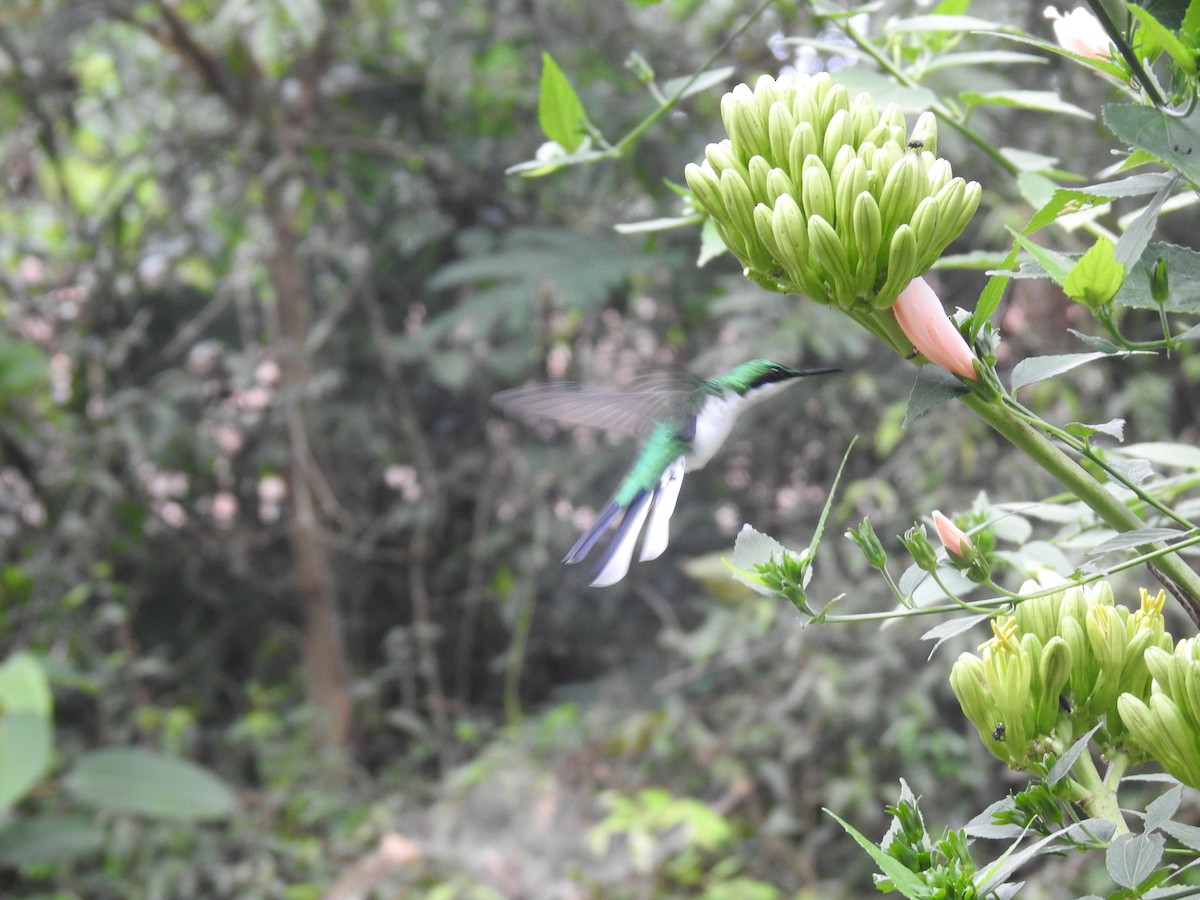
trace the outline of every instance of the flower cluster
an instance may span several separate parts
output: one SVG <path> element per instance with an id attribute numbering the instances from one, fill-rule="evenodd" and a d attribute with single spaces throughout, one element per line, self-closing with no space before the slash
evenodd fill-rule
<path id="1" fill-rule="evenodd" d="M 1013 614 L 992 621 L 994 637 L 980 647 L 981 655 L 962 653 L 951 671 L 951 685 L 968 719 L 975 725 L 986 748 L 1019 771 L 1051 752 L 1062 753 L 1074 730 L 1058 728 L 1070 720 L 1105 723 L 1098 740 L 1110 746 L 1129 737 L 1118 711 L 1118 697 L 1124 705 L 1148 696 L 1152 671 L 1146 666 L 1151 648 L 1169 652 L 1173 641 L 1164 628 L 1162 613 L 1165 594 L 1150 595 L 1143 590 L 1138 611 L 1114 603 L 1111 587 L 1103 581 L 1087 589 L 1075 586 L 1019 603 Z M 1030 581 L 1021 592 L 1037 591 L 1041 586 Z"/>
<path id="2" fill-rule="evenodd" d="M 1191 787 L 1200 788 L 1200 638 L 1181 639 L 1172 652 L 1160 646 L 1152 646 L 1145 652 L 1145 661 L 1152 678 L 1151 691 L 1148 701 L 1141 695 L 1131 692 L 1122 694 L 1117 701 L 1118 711 L 1133 741 L 1161 764 L 1166 771 Z"/>
<path id="3" fill-rule="evenodd" d="M 980 199 L 980 184 L 954 177 L 949 162 L 936 157 L 937 122 L 931 113 L 923 113 L 909 136 L 902 110 L 893 103 L 880 112 L 867 93 L 854 97 L 824 74 L 791 78 L 761 77 L 753 89 L 742 83 L 724 97 L 720 108 L 729 139 L 707 146 L 704 163 L 688 165 L 685 175 L 697 202 L 710 216 L 724 242 L 744 266 L 746 276 L 773 291 L 797 293 L 863 316 L 871 311 L 889 309 L 910 281 L 927 270 L 972 218 Z"/>

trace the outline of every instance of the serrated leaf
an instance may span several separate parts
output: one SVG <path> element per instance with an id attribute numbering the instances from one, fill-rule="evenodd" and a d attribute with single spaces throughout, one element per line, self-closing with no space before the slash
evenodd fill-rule
<path id="1" fill-rule="evenodd" d="M 584 107 L 577 94 L 561 69 L 549 53 L 543 52 L 543 66 L 540 84 L 538 111 L 539 125 L 546 136 L 569 152 L 577 150 L 585 136 L 586 115 Z"/>
<path id="2" fill-rule="evenodd" d="M 1103 434 L 1114 438 L 1118 441 L 1123 441 L 1123 435 L 1125 423 L 1124 419 L 1118 418 L 1102 424 L 1069 423 L 1064 430 L 1077 437 L 1088 439 L 1097 434 Z"/>
<path id="3" fill-rule="evenodd" d="M 1133 548 L 1158 542 L 1168 542 L 1173 539 L 1181 537 L 1183 533 L 1176 530 L 1159 528 L 1145 528 L 1121 533 L 1100 543 L 1091 550 L 1089 555 L 1100 555 L 1111 552 Z"/>
<path id="4" fill-rule="evenodd" d="M 997 813 L 1015 810 L 1016 806 L 1014 799 L 1011 795 L 994 802 L 978 814 L 964 826 L 963 831 L 967 836 L 985 839 L 1012 839 L 1019 838 L 1024 833 L 1024 829 L 1014 823 L 996 824 L 994 820 Z"/>
<path id="5" fill-rule="evenodd" d="M 1130 3 L 1127 7 L 1129 13 L 1141 26 L 1140 38 L 1144 45 L 1138 49 L 1142 56 L 1154 56 L 1154 49 L 1160 49 L 1171 57 L 1181 69 L 1189 75 L 1196 75 L 1196 63 L 1193 55 L 1174 33 L 1157 20 L 1148 10 L 1136 4 Z"/>
<path id="6" fill-rule="evenodd" d="M 1021 388 L 1064 373 L 1087 363 L 1104 358 L 1109 355 L 1099 352 L 1051 355 L 1023 359 L 1014 368 L 1011 375 L 1011 389 L 1014 393 Z"/>
<path id="7" fill-rule="evenodd" d="M 748 586 L 761 595 L 775 597 L 777 592 L 765 585 L 755 573 L 755 567 L 768 564 L 772 560 L 781 561 L 786 554 L 799 559 L 800 555 L 787 550 L 780 542 L 766 534 L 758 531 L 748 524 L 744 524 L 736 537 L 732 559 L 727 563 L 735 580 Z"/>
<path id="8" fill-rule="evenodd" d="M 930 651 L 929 659 L 945 641 L 968 631 L 980 623 L 989 619 L 991 615 L 985 614 L 956 617 L 931 628 L 921 635 L 920 640 L 934 640 L 935 644 Z"/>
<path id="9" fill-rule="evenodd" d="M 1044 64 L 1045 60 L 1035 55 L 1011 51 L 968 51 L 962 52 L 938 54 L 925 68 L 925 73 L 937 70 L 977 66 L 1001 66 L 1015 64 Z"/>
<path id="10" fill-rule="evenodd" d="M 1160 828 L 1178 842 L 1189 849 L 1200 852 L 1200 826 L 1196 826 L 1177 822 L 1173 820 L 1168 820 L 1160 824 Z"/>
<path id="11" fill-rule="evenodd" d="M 1156 830 L 1174 815 L 1182 799 L 1182 785 L 1175 785 L 1146 806 L 1143 832 L 1149 832 Z"/>
<path id="12" fill-rule="evenodd" d="M 1170 295 L 1162 308 L 1166 311 L 1200 316 L 1200 253 L 1190 248 L 1153 240 L 1147 246 L 1137 264 L 1129 268 L 1128 276 L 1121 289 L 1114 298 L 1114 303 L 1119 306 L 1157 311 L 1159 307 L 1151 294 L 1149 273 L 1159 256 L 1166 261 L 1169 273 Z"/>
<path id="13" fill-rule="evenodd" d="M 1009 229 L 1017 243 L 1034 258 L 1051 279 L 1061 286 L 1073 267 L 1076 258 L 1046 248 L 1028 239 L 1025 235 Z"/>
<path id="14" fill-rule="evenodd" d="M 1062 283 L 1063 290 L 1071 299 L 1084 304 L 1095 310 L 1105 305 L 1115 296 L 1125 279 L 1125 266 L 1116 260 L 1113 242 L 1101 236 L 1074 265 Z"/>
<path id="15" fill-rule="evenodd" d="M 184 759 L 136 749 L 111 749 L 91 752 L 83 755 L 63 781 L 64 787 L 77 801 L 109 811 L 188 821 L 226 818 L 238 808 L 237 798 L 228 786 L 207 769 Z"/>
<path id="16" fill-rule="evenodd" d="M 1192 445 L 1169 442 L 1145 442 L 1112 449 L 1112 452 L 1127 456 L 1146 460 L 1155 465 L 1185 468 L 1195 470 L 1200 468 L 1200 448 Z"/>
<path id="17" fill-rule="evenodd" d="M 960 92 L 959 99 L 968 106 L 995 106 L 1069 115 L 1086 119 L 1096 118 L 1092 113 L 1062 99 L 1057 92 L 1049 91 L 1018 90 L 988 92 L 970 91 Z"/>
<path id="18" fill-rule="evenodd" d="M 924 366 L 919 370 L 916 381 L 910 394 L 901 428 L 907 428 L 910 423 L 931 409 L 957 396 L 964 394 L 967 390 L 955 376 L 937 366 Z"/>
<path id="19" fill-rule="evenodd" d="M 865 837 L 848 823 L 827 808 L 823 808 L 824 812 L 834 818 L 843 828 L 871 857 L 884 875 L 891 881 L 895 889 L 910 900 L 926 900 L 932 896 L 932 889 L 916 874 Z"/>
<path id="20" fill-rule="evenodd" d="M 1058 758 L 1051 770 L 1047 775 L 1045 781 L 1048 786 L 1052 786 L 1065 777 L 1078 759 L 1087 749 L 1089 741 L 1101 727 L 1102 722 L 1094 727 L 1075 741 L 1071 747 Z"/>
<path id="21" fill-rule="evenodd" d="M 1121 460 L 1117 459 L 1109 461 L 1110 468 L 1131 485 L 1137 486 L 1154 474 L 1152 466 L 1146 460 L 1138 459 Z"/>
<path id="22" fill-rule="evenodd" d="M 1115 260 L 1124 266 L 1129 267 L 1138 261 L 1144 253 L 1156 228 L 1159 212 L 1173 192 L 1180 178 L 1176 172 L 1129 225 L 1119 239 L 1115 249 Z"/>
<path id="23" fill-rule="evenodd" d="M 1142 173 L 1114 181 L 1105 182 L 1089 185 L 1079 189 L 1083 193 L 1112 199 L 1153 194 L 1161 190 L 1170 180 L 1170 176 L 1160 173 Z"/>
<path id="24" fill-rule="evenodd" d="M 1103 106 L 1102 118 L 1107 127 L 1119 138 L 1134 147 L 1145 151 L 1161 162 L 1180 172 L 1195 185 L 1200 182 L 1200 105 L 1184 116 L 1173 116 L 1154 107 L 1128 103 L 1114 103 Z"/>
<path id="25" fill-rule="evenodd" d="M 1115 883 L 1123 887 L 1135 888 L 1152 875 L 1162 858 L 1165 842 L 1165 838 L 1157 834 L 1141 834 L 1137 835 L 1126 833 L 1115 837 L 1106 852 L 1106 867 L 1110 876 Z"/>

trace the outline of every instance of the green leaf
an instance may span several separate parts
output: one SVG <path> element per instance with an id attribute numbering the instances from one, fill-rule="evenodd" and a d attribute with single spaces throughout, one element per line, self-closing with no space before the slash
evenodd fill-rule
<path id="1" fill-rule="evenodd" d="M 1200 0 L 1190 0 L 1185 12 L 1179 29 L 1182 34 L 1194 36 L 1200 35 Z"/>
<path id="2" fill-rule="evenodd" d="M 1002 30 L 1002 26 L 995 22 L 965 15 L 938 15 L 911 16 L 894 19 L 885 26 L 885 31 L 889 34 L 920 32 L 971 32 L 983 30 Z"/>
<path id="3" fill-rule="evenodd" d="M 1125 277 L 1125 267 L 1115 259 L 1113 242 L 1101 236 L 1074 265 L 1062 283 L 1063 290 L 1070 298 L 1095 310 L 1109 303 L 1122 285 Z"/>
<path id="4" fill-rule="evenodd" d="M 50 767 L 53 751 L 52 695 L 41 664 L 30 653 L 16 653 L 0 667 L 0 813 L 17 802 L 43 777 Z"/>
<path id="5" fill-rule="evenodd" d="M 136 749 L 113 749 L 91 752 L 82 756 L 64 780 L 64 787 L 78 801 L 104 810 L 186 821 L 226 818 L 238 808 L 237 798 L 227 785 L 208 770 L 187 760 Z"/>
<path id="6" fill-rule="evenodd" d="M 1194 851 L 1200 852 L 1200 827 L 1169 820 L 1161 824 L 1161 829 L 1181 844 Z"/>
<path id="7" fill-rule="evenodd" d="M 1087 119 L 1094 119 L 1094 114 L 1062 99 L 1055 91 L 1014 90 L 989 92 L 969 91 L 960 92 L 959 99 L 969 107 L 982 106 L 992 106 L 1024 109 L 1035 111 L 1069 115 Z"/>
<path id="8" fill-rule="evenodd" d="M 1182 785 L 1176 785 L 1148 804 L 1145 811 L 1144 832 L 1150 832 L 1156 830 L 1174 814 L 1178 808 L 1182 798 Z"/>
<path id="9" fill-rule="evenodd" d="M 1015 366 L 1011 375 L 1011 389 L 1014 393 L 1021 388 L 1063 373 L 1082 365 L 1110 355 L 1100 352 L 1075 354 L 1049 355 L 1023 359 Z"/>
<path id="10" fill-rule="evenodd" d="M 1046 784 L 1051 787 L 1068 774 L 1075 763 L 1088 747 L 1088 743 L 1101 726 L 1098 724 L 1074 742 L 1072 746 L 1057 760 L 1046 778 Z"/>
<path id="11" fill-rule="evenodd" d="M 1163 836 L 1156 834 L 1142 834 L 1136 835 L 1127 833 L 1116 836 L 1108 848 L 1105 859 L 1107 871 L 1115 883 L 1123 887 L 1135 888 L 1151 876 L 1162 859 L 1165 840 Z"/>
<path id="12" fill-rule="evenodd" d="M 1051 279 L 1061 286 L 1074 265 L 1074 261 L 1071 257 L 1043 247 L 1030 240 L 1024 235 L 1009 229 L 1020 247 L 1030 253 Z"/>
<path id="13" fill-rule="evenodd" d="M 906 428 L 916 419 L 931 409 L 949 400 L 966 393 L 967 390 L 958 378 L 938 366 L 924 366 L 920 369 L 909 397 L 901 427 Z"/>
<path id="14" fill-rule="evenodd" d="M 1127 532 L 1123 532 L 1096 545 L 1088 552 L 1088 556 L 1097 556 L 1114 551 L 1130 549 L 1159 542 L 1168 542 L 1184 536 L 1184 533 L 1177 530 L 1161 528 L 1143 528 Z"/>
<path id="15" fill-rule="evenodd" d="M 1153 107 L 1138 104 L 1114 103 L 1103 106 L 1102 118 L 1107 127 L 1119 138 L 1133 147 L 1143 150 L 1164 164 L 1179 171 L 1194 185 L 1200 184 L 1200 104 L 1185 116 L 1174 116 Z"/>
<path id="16" fill-rule="evenodd" d="M 67 862 L 100 852 L 105 843 L 105 830 L 91 820 L 76 816 L 41 815 L 34 818 L 10 824 L 0 829 L 0 865 L 15 867 L 39 863 L 54 863 Z"/>
<path id="17" fill-rule="evenodd" d="M 1170 279 L 1170 294 L 1163 308 L 1167 312 L 1200 315 L 1200 253 L 1193 249 L 1154 240 L 1146 248 L 1137 264 L 1129 268 L 1128 276 L 1114 299 L 1115 304 L 1122 307 L 1155 310 L 1159 308 L 1151 293 L 1149 273 L 1159 256 L 1166 260 Z"/>
<path id="18" fill-rule="evenodd" d="M 925 68 L 925 73 L 937 70 L 975 66 L 1001 66 L 1015 64 L 1045 64 L 1045 60 L 1035 55 L 1011 51 L 969 51 L 963 52 L 938 54 Z"/>
<path id="19" fill-rule="evenodd" d="M 1192 54 L 1174 33 L 1157 20 L 1148 10 L 1134 3 L 1129 3 L 1125 6 L 1131 16 L 1137 20 L 1143 30 L 1139 36 L 1144 45 L 1138 49 L 1141 56 L 1153 56 L 1156 49 L 1167 53 L 1187 75 L 1196 75 L 1196 64 Z"/>
<path id="20" fill-rule="evenodd" d="M 583 141 L 587 119 L 583 104 L 563 72 L 550 55 L 544 51 L 538 110 L 539 124 L 546 136 L 569 152 L 576 150 Z"/>
<path id="21" fill-rule="evenodd" d="M 46 356 L 37 345 L 0 336 L 0 400 L 6 397 L 31 393 L 45 387 L 49 382 L 49 366 Z"/>
<path id="22" fill-rule="evenodd" d="M 1200 470 L 1200 448 L 1192 445 L 1167 442 L 1148 442 L 1113 448 L 1112 452 L 1135 458 L 1144 459 L 1156 465 L 1185 468 L 1192 470 Z"/>
<path id="23" fill-rule="evenodd" d="M 773 560 L 778 562 L 788 555 L 794 558 L 800 558 L 800 554 L 790 551 L 775 539 L 755 529 L 750 524 L 744 524 L 736 537 L 733 555 L 728 564 L 732 571 L 734 579 L 750 587 L 758 593 L 767 596 L 776 597 L 776 591 L 766 585 L 755 573 L 755 566 L 768 564 Z"/>
<path id="24" fill-rule="evenodd" d="M 1109 198 L 1116 198 L 1147 195 L 1156 193 L 1169 182 L 1171 177 L 1160 172 L 1133 175 L 1119 180 L 1088 185 L 1080 189 L 1083 193 Z"/>
<path id="25" fill-rule="evenodd" d="M 916 874 L 898 860 L 888 854 L 860 833 L 847 822 L 827 808 L 822 810 L 836 820 L 852 838 L 869 854 L 881 871 L 892 883 L 895 889 L 910 900 L 926 900 L 933 896 L 932 889 Z"/>

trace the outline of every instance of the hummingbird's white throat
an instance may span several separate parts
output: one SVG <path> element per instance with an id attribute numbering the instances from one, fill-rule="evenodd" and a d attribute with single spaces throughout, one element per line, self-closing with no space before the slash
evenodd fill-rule
<path id="1" fill-rule="evenodd" d="M 726 440 L 739 414 L 792 384 L 793 378 L 758 386 L 743 396 L 731 391 L 708 396 L 696 418 L 693 447 L 687 458 L 686 471 L 697 470 L 705 466 Z"/>

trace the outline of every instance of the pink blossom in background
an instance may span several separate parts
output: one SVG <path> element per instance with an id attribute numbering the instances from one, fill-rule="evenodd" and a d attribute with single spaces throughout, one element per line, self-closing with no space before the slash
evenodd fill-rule
<path id="1" fill-rule="evenodd" d="M 1077 8 L 1064 16 L 1053 5 L 1044 9 L 1044 16 L 1051 21 L 1057 42 L 1065 49 L 1086 57 L 1096 59 L 1106 59 L 1110 57 L 1114 46 L 1098 19 L 1089 11 L 1083 8 Z"/>

